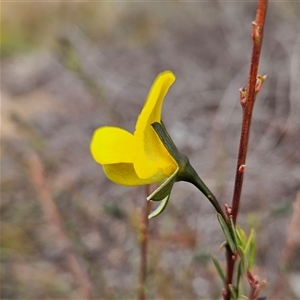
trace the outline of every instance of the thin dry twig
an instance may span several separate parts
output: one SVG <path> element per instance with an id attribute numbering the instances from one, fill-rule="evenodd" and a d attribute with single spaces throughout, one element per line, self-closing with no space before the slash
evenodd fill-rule
<path id="1" fill-rule="evenodd" d="M 144 207 L 141 220 L 141 234 L 140 247 L 141 245 L 140 252 L 141 256 L 140 271 L 140 275 L 138 297 L 139 300 L 145 300 L 146 296 L 145 290 L 146 290 L 147 267 L 148 240 L 149 222 L 148 216 L 149 216 L 151 208 L 151 203 L 150 201 L 146 201 L 145 207 Z M 146 195 L 147 197 L 150 193 L 150 185 L 146 185 Z"/>
<path id="2" fill-rule="evenodd" d="M 78 286 L 80 295 L 83 297 L 81 298 L 87 300 L 92 299 L 92 287 L 90 282 L 87 276 L 83 270 L 75 254 L 71 243 L 69 239 L 64 232 L 60 216 L 54 201 L 49 190 L 47 182 L 44 171 L 43 165 L 39 157 L 36 153 L 32 152 L 26 159 L 28 166 L 32 183 L 37 194 L 37 198 L 43 210 L 45 218 L 49 225 L 53 231 L 58 241 L 62 243 L 64 250 L 63 252 L 66 263 L 70 270 Z"/>
<path id="3" fill-rule="evenodd" d="M 248 83 L 247 87 L 241 90 L 241 104 L 243 111 L 243 115 L 241 133 L 236 172 L 234 188 L 231 211 L 230 213 L 233 219 L 234 223 L 236 223 L 239 207 L 244 175 L 246 164 L 246 158 L 247 154 L 252 114 L 256 96 L 260 89 L 263 81 L 266 78 L 262 76 L 258 76 L 258 68 L 263 37 L 263 33 L 268 1 L 266 0 L 259 0 L 257 9 L 256 20 L 252 24 L 252 32 L 253 44 L 250 68 Z M 236 257 L 228 246 L 226 252 L 227 267 L 226 278 L 226 285 L 224 293 L 224 300 L 230 300 L 231 298 L 230 287 L 232 283 Z"/>

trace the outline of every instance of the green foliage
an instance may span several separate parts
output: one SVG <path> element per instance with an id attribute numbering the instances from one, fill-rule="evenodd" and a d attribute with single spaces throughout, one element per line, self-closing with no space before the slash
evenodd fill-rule
<path id="1" fill-rule="evenodd" d="M 221 278 L 224 285 L 226 284 L 226 279 L 225 274 L 218 260 L 212 255 L 211 256 L 212 260 L 217 271 L 220 277 Z"/>
<path id="2" fill-rule="evenodd" d="M 233 238 L 232 233 L 231 233 L 229 228 L 226 222 L 220 214 L 218 214 L 217 217 L 222 229 L 227 240 L 228 244 L 230 248 L 233 253 L 236 253 L 237 249 L 236 244 Z"/>
<path id="3" fill-rule="evenodd" d="M 233 285 L 229 285 L 229 289 L 233 300 L 237 300 L 238 298 L 238 294 L 234 286 Z"/>
<path id="4" fill-rule="evenodd" d="M 221 249 L 228 245 L 238 261 L 236 273 L 236 286 L 230 285 L 229 288 L 232 299 L 235 300 L 239 299 L 240 295 L 240 285 L 242 274 L 247 274 L 247 272 L 251 270 L 254 265 L 255 261 L 255 251 L 256 247 L 255 238 L 255 233 L 254 229 L 251 229 L 248 237 L 245 232 L 239 226 L 235 225 L 231 216 L 229 218 L 227 224 L 221 215 L 218 214 L 217 217 L 226 238 L 226 242 L 222 244 Z M 219 276 L 225 285 L 226 283 L 226 279 L 225 274 L 220 264 L 217 259 L 213 256 L 211 256 L 214 265 L 217 271 Z"/>
<path id="5" fill-rule="evenodd" d="M 241 264 L 242 268 L 245 273 L 249 270 L 251 270 L 254 264 L 255 260 L 255 252 L 256 248 L 255 237 L 255 233 L 254 229 L 251 229 L 250 232 L 249 236 L 247 237 L 244 231 L 238 226 L 236 226 L 236 230 L 235 231 L 238 238 L 238 245 L 237 243 L 238 249 L 238 253 L 240 254 L 241 260 Z"/>

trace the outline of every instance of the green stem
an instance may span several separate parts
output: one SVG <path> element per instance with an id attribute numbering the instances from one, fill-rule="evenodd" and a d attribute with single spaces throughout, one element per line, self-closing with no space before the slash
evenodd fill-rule
<path id="1" fill-rule="evenodd" d="M 215 209 L 223 218 L 225 220 L 227 219 L 225 214 L 221 207 L 220 207 L 219 203 L 216 198 L 210 190 L 202 180 L 194 169 L 188 161 L 185 167 L 185 174 L 189 174 L 185 176 L 184 177 L 183 181 L 187 181 L 191 183 L 195 186 L 203 193 L 213 206 Z"/>

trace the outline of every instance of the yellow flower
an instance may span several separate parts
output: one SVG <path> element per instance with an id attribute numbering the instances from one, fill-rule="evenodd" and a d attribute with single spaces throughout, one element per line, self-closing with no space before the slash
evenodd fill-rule
<path id="1" fill-rule="evenodd" d="M 170 87 L 175 80 L 175 75 L 169 71 L 165 71 L 157 76 L 150 90 L 142 110 L 137 120 L 134 133 L 133 134 L 121 128 L 115 127 L 103 127 L 96 129 L 93 135 L 90 147 L 92 155 L 96 162 L 102 165 L 106 176 L 112 181 L 118 184 L 130 186 L 144 185 L 158 182 L 171 177 L 178 169 L 178 164 L 166 148 L 151 125 L 154 123 L 161 123 L 162 103 Z"/>
<path id="2" fill-rule="evenodd" d="M 173 186 L 176 181 L 185 181 L 194 184 L 208 199 L 219 213 L 225 220 L 225 216 L 216 199 L 200 178 L 189 162 L 188 158 L 179 152 L 161 120 L 162 107 L 163 101 L 170 87 L 175 80 L 175 76 L 171 71 L 166 71 L 159 74 L 155 80 L 150 90 L 142 110 L 137 120 L 134 133 L 133 134 L 121 128 L 115 127 L 103 127 L 96 129 L 93 135 L 90 146 L 92 155 L 96 162 L 102 165 L 105 173 L 109 179 L 118 184 L 130 186 L 145 185 L 163 181 L 163 182 L 152 194 L 148 196 L 147 200 L 157 201 L 161 201 L 160 205 L 148 216 L 151 218 L 158 216 L 167 206 Z"/>

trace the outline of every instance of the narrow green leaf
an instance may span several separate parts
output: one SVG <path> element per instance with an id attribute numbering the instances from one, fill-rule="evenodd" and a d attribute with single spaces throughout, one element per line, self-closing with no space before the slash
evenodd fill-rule
<path id="1" fill-rule="evenodd" d="M 161 202 L 160 204 L 148 217 L 149 220 L 159 215 L 163 212 L 167 205 L 170 197 L 170 195 L 167 195 Z"/>
<path id="2" fill-rule="evenodd" d="M 236 229 L 236 227 L 233 221 L 233 217 L 231 215 L 229 218 L 229 224 L 232 234 L 235 245 L 238 245 L 238 239 Z"/>
<path id="3" fill-rule="evenodd" d="M 240 293 L 240 281 L 242 273 L 242 264 L 241 259 L 238 263 L 237 271 L 236 282 L 236 290 L 238 297 Z"/>
<path id="4" fill-rule="evenodd" d="M 233 299 L 234 300 L 238 300 L 238 296 L 236 291 L 233 285 L 229 284 L 229 288 L 231 295 Z"/>
<path id="5" fill-rule="evenodd" d="M 238 244 L 237 249 L 240 255 L 241 259 L 243 259 L 244 255 L 244 250 L 242 246 L 240 244 L 239 246 Z"/>
<path id="6" fill-rule="evenodd" d="M 249 238 L 251 237 L 249 248 L 249 269 L 252 269 L 253 265 L 254 266 L 256 254 L 256 248 L 255 233 L 253 229 L 253 233 L 251 236 L 251 233 Z"/>
<path id="7" fill-rule="evenodd" d="M 240 260 L 241 268 L 243 273 L 246 273 L 247 269 L 246 268 L 245 255 L 244 250 L 242 246 L 238 245 L 238 251 L 240 256 Z"/>
<path id="8" fill-rule="evenodd" d="M 228 245 L 227 241 L 225 241 L 220 245 L 219 250 L 221 250 L 226 247 L 227 243 Z"/>
<path id="9" fill-rule="evenodd" d="M 229 229 L 225 221 L 221 215 L 219 214 L 217 214 L 217 217 L 222 229 L 224 233 L 230 248 L 233 253 L 235 253 L 237 249 L 236 250 L 236 245 L 233 240 Z"/>
<path id="10" fill-rule="evenodd" d="M 236 233 L 238 241 L 238 245 L 241 245 L 243 247 L 245 243 L 246 237 L 245 232 L 238 226 L 236 226 Z"/>
<path id="11" fill-rule="evenodd" d="M 220 265 L 218 259 L 217 261 L 216 257 L 211 254 L 211 257 L 215 267 L 224 285 L 225 283 L 226 285 L 226 280 L 225 275 Z"/>
<path id="12" fill-rule="evenodd" d="M 250 232 L 249 236 L 247 240 L 247 242 L 244 248 L 244 252 L 247 253 L 245 252 L 249 252 L 250 245 L 251 241 L 253 238 L 254 233 L 254 229 L 251 229 Z"/>

